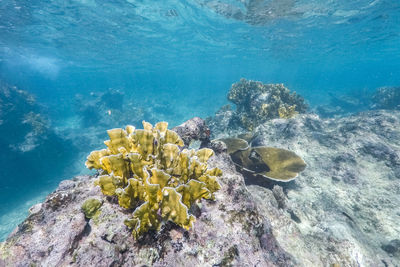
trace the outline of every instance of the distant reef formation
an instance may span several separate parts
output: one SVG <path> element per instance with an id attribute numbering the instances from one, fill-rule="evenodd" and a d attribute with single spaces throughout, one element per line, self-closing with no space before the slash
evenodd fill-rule
<path id="1" fill-rule="evenodd" d="M 323 117 L 339 117 L 348 116 L 355 113 L 368 110 L 386 109 L 389 110 L 400 110 L 400 86 L 382 86 L 371 92 L 366 90 L 358 90 L 337 94 L 329 93 L 330 98 L 328 103 L 316 107 L 316 112 Z"/>
<path id="2" fill-rule="evenodd" d="M 375 93 L 372 97 L 373 106 L 372 107 L 376 109 L 393 109 L 400 110 L 400 87 L 381 87 L 377 89 Z"/>
<path id="3" fill-rule="evenodd" d="M 68 160 L 72 160 L 72 155 L 76 152 L 70 142 L 59 136 L 51 127 L 50 122 L 44 111 L 46 109 L 38 103 L 33 95 L 8 84 L 0 80 L 0 144 L 1 148 L 0 159 L 0 165 L 3 166 L 1 177 L 5 178 L 0 180 L 0 187 L 4 188 L 24 190 L 29 190 L 30 186 L 38 184 L 38 179 L 44 179 L 44 177 L 51 169 L 55 170 L 60 169 L 67 164 Z M 32 179 L 26 179 L 28 174 Z M 22 190 L 20 196 L 25 195 Z"/>
<path id="4" fill-rule="evenodd" d="M 230 105 L 223 106 L 217 113 L 216 116 L 208 119 L 207 122 L 211 128 L 218 128 L 218 131 L 228 131 L 231 129 L 244 129 L 251 132 L 257 126 L 269 120 L 279 118 L 290 118 L 307 111 L 308 107 L 304 98 L 294 92 L 292 92 L 282 84 L 267 84 L 257 81 L 247 80 L 243 78 L 238 82 L 233 84 L 230 89 L 227 96 L 228 100 L 235 104 L 235 109 L 232 109 Z"/>
<path id="5" fill-rule="evenodd" d="M 161 95 L 157 98 L 151 97 L 146 98 L 128 95 L 124 91 L 110 88 L 102 92 L 95 91 L 85 94 L 76 94 L 74 100 L 74 111 L 79 119 L 80 126 L 85 128 L 90 127 L 98 128 L 100 131 L 104 131 L 104 128 L 111 128 L 117 125 L 125 125 L 129 124 L 136 125 L 141 125 L 142 120 L 151 121 L 155 121 L 165 119 L 165 117 L 180 117 L 182 113 L 171 107 L 174 100 L 166 98 L 165 95 Z"/>
<path id="6" fill-rule="evenodd" d="M 172 223 L 165 224 L 159 232 L 149 232 L 136 241 L 123 222 L 132 212 L 121 208 L 115 198 L 103 195 L 100 188 L 94 185 L 95 177 L 83 176 L 64 181 L 45 201 L 32 207 L 29 216 L 0 246 L 0 265 L 87 266 L 260 266 L 400 266 L 400 185 L 400 111 L 381 111 L 366 112 L 344 118 L 321 119 L 316 114 L 300 114 L 288 119 L 281 118 L 268 120 L 255 126 L 248 140 L 252 147 L 265 146 L 286 149 L 294 152 L 306 161 L 307 167 L 295 180 L 285 183 L 270 180 L 258 175 L 240 173 L 236 169 L 223 144 L 200 137 L 210 135 L 199 118 L 179 127 L 180 134 L 202 139 L 202 145 L 214 149 L 215 155 L 209 159 L 208 166 L 222 169 L 223 174 L 218 180 L 222 188 L 215 193 L 215 200 L 202 199 L 199 205 L 193 207 L 191 213 L 197 218 L 192 229 L 186 230 Z M 225 125 L 213 124 L 211 135 L 223 138 L 232 137 L 247 131 L 243 127 L 239 132 L 232 128 L 226 131 Z M 225 120 L 222 115 L 218 119 Z"/>

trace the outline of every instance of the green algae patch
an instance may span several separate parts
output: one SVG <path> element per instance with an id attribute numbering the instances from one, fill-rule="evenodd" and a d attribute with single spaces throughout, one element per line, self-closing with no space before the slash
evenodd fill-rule
<path id="1" fill-rule="evenodd" d="M 102 203 L 100 200 L 93 198 L 89 199 L 88 199 L 82 204 L 81 209 L 87 219 L 91 219 L 95 216 L 100 214 L 100 209 L 102 205 Z"/>

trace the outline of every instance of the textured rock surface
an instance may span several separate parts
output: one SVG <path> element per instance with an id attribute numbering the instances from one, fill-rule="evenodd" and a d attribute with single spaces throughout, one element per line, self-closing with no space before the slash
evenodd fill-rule
<path id="1" fill-rule="evenodd" d="M 229 265 L 244 266 L 290 266 L 294 265 L 290 255 L 283 251 L 273 237 L 268 219 L 260 214 L 260 210 L 254 202 L 245 186 L 243 177 L 235 171 L 229 157 L 224 153 L 210 159 L 210 165 L 220 167 L 225 174 L 219 179 L 222 189 L 216 193 L 216 202 L 203 201 L 197 212 L 198 217 L 192 230 L 186 231 L 168 223 L 159 234 L 151 233 L 138 242 L 134 241 L 130 231 L 123 223 L 124 219 L 128 218 L 131 212 L 123 209 L 113 199 L 103 196 L 99 188 L 93 185 L 93 177 L 82 176 L 70 181 L 64 181 L 55 192 L 48 196 L 45 202 L 33 207 L 30 215 L 0 247 L 0 265 L 13 266 L 28 266 L 34 264 L 45 266 L 139 266 L 143 265 L 164 266 L 225 266 Z M 89 220 L 85 218 L 80 206 L 88 199 L 97 199 L 103 202 L 98 214 Z"/>
<path id="2" fill-rule="evenodd" d="M 393 109 L 400 110 L 400 87 L 382 87 L 377 89 L 374 95 L 372 96 L 373 108 L 380 109 Z"/>
<path id="3" fill-rule="evenodd" d="M 0 240 L 4 240 L 7 234 L 22 220 L 20 210 L 20 205 L 24 206 L 36 196 L 39 190 L 47 190 L 46 185 L 51 184 L 55 177 L 62 176 L 62 170 L 72 162 L 76 149 L 71 142 L 55 132 L 43 106 L 35 100 L 34 96 L 27 92 L 19 89 L 4 82 L 0 79 L 0 165 L 2 169 L 0 175 Z M 51 161 L 51 168 L 48 167 Z"/>
<path id="4" fill-rule="evenodd" d="M 179 136 L 181 137 L 185 144 L 185 146 L 189 146 L 193 141 L 197 141 L 200 142 L 200 146 L 205 146 L 210 140 L 210 131 L 206 124 L 204 120 L 198 117 L 195 117 L 191 119 L 178 126 L 174 127 L 172 130 L 178 133 Z"/>
<path id="5" fill-rule="evenodd" d="M 122 221 L 132 213 L 118 206 L 114 199 L 102 196 L 99 188 L 93 186 L 93 178 L 85 176 L 62 182 L 57 190 L 42 203 L 31 208 L 30 215 L 0 247 L 0 266 L 26 266 L 33 263 L 44 266 L 94 266 L 133 266 L 137 265 L 172 266 L 374 266 L 400 266 L 400 157 L 400 111 L 372 111 L 345 118 L 322 120 L 314 114 L 300 115 L 290 120 L 276 119 L 259 126 L 255 131 L 257 137 L 252 141 L 253 145 L 268 145 L 292 150 L 302 157 L 309 166 L 296 179 L 288 183 L 271 182 L 259 177 L 242 176 L 235 171 L 231 161 L 222 148 L 209 164 L 223 169 L 224 175 L 220 180 L 222 189 L 216 193 L 216 201 L 202 201 L 201 207 L 192 211 L 198 217 L 192 230 L 186 231 L 168 223 L 159 234 L 150 233 L 137 243 Z M 98 213 L 89 220 L 85 218 L 80 206 L 88 199 L 97 199 L 103 203 Z M 214 127 L 217 136 L 223 136 L 223 132 Z"/>
<path id="6" fill-rule="evenodd" d="M 277 185 L 258 177 L 246 177 L 247 186 L 266 216 L 270 219 L 274 235 L 285 250 L 293 255 L 296 260 L 304 266 L 325 266 L 336 263 L 342 266 L 400 266 L 399 247 L 400 225 L 400 142 L 400 111 L 371 111 L 345 118 L 321 120 L 317 115 L 300 115 L 293 119 L 285 120 L 277 119 L 259 126 L 255 131 L 257 137 L 252 141 L 253 145 L 264 145 L 292 150 L 303 158 L 308 165 L 305 171 L 296 179 L 290 183 Z"/>

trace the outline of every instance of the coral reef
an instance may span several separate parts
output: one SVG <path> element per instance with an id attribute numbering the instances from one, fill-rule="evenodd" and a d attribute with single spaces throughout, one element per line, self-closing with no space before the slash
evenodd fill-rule
<path id="1" fill-rule="evenodd" d="M 124 105 L 124 99 L 125 95 L 118 90 L 110 89 L 101 93 L 91 92 L 89 96 L 78 94 L 75 97 L 75 111 L 80 117 L 81 123 L 83 127 L 103 126 L 108 126 L 115 123 L 126 124 L 128 120 L 125 114 L 127 111 L 127 105 Z M 132 113 L 144 117 L 143 112 L 139 109 L 132 110 Z"/>
<path id="2" fill-rule="evenodd" d="M 365 89 L 355 89 L 351 90 L 347 89 L 346 92 L 341 91 L 332 93 L 333 92 L 327 92 L 327 96 L 326 99 L 328 99 L 327 103 L 319 103 L 315 108 L 315 112 L 320 116 L 324 118 L 349 116 L 353 114 L 371 109 L 371 99 L 372 94 L 368 90 L 364 88 Z"/>
<path id="3" fill-rule="evenodd" d="M 215 193 L 216 201 L 201 200 L 200 205 L 193 205 L 192 210 L 196 215 L 196 222 L 190 232 L 172 223 L 168 223 L 158 232 L 136 241 L 131 237 L 132 233 L 122 222 L 132 217 L 130 211 L 120 207 L 115 197 L 104 196 L 100 187 L 94 185 L 95 177 L 83 176 L 76 177 L 72 180 L 66 180 L 61 183 L 55 192 L 49 195 L 44 202 L 31 207 L 29 217 L 16 229 L 6 242 L 0 243 L 0 266 L 144 266 L 293 266 L 297 266 L 291 256 L 282 249 L 275 239 L 269 220 L 259 212 L 260 208 L 255 204 L 244 183 L 243 177 L 235 171 L 235 167 L 226 153 L 220 153 L 210 158 L 207 164 L 212 169 L 217 167 L 222 169 L 223 175 L 218 181 L 222 188 Z M 86 219 L 81 207 L 89 199 L 102 199 L 103 203 L 92 219 Z M 177 201 L 173 192 L 168 202 Z M 183 201 L 191 200 L 184 197 Z"/>
<path id="4" fill-rule="evenodd" d="M 102 202 L 99 200 L 95 198 L 91 198 L 89 199 L 88 199 L 83 203 L 81 208 L 87 219 L 91 219 L 95 216 L 99 214 L 99 210 L 102 205 Z"/>
<path id="5" fill-rule="evenodd" d="M 224 151 L 221 141 L 211 142 L 222 149 L 206 163 L 211 167 L 219 167 L 224 175 L 218 180 L 222 188 L 215 193 L 216 202 L 201 200 L 201 206 L 193 205 L 192 210 L 196 215 L 196 225 L 189 231 L 168 222 L 158 233 L 138 241 L 131 238 L 131 232 L 122 222 L 131 217 L 131 212 L 119 206 L 116 197 L 104 196 L 100 187 L 94 185 L 95 177 L 82 176 L 62 182 L 56 191 L 47 197 L 46 201 L 32 207 L 29 216 L 0 247 L 0 266 L 56 265 L 61 266 L 144 266 L 348 266 L 400 266 L 399 238 L 400 190 L 399 184 L 400 170 L 400 111 L 368 111 L 346 118 L 320 119 L 316 114 L 301 114 L 289 120 L 271 120 L 257 127 L 250 143 L 254 146 L 277 146 L 293 151 L 307 162 L 308 166 L 292 183 L 269 182 L 252 176 L 243 176 L 237 172 L 231 159 Z M 98 199 L 103 201 L 98 214 L 91 219 L 87 219 L 82 211 L 82 204 L 89 199 Z"/>
<path id="6" fill-rule="evenodd" d="M 207 161 L 213 154 L 213 150 L 206 148 L 198 150 L 179 149 L 185 144 L 176 132 L 167 129 L 168 123 L 159 121 L 155 126 L 143 121 L 143 129 L 136 129 L 132 126 L 127 126 L 126 130 L 118 128 L 107 131 L 110 139 L 104 142 L 108 148 L 93 152 L 87 157 L 86 166 L 90 169 L 97 169 L 102 172 L 95 183 L 100 186 L 103 193 L 108 196 L 116 196 L 120 206 L 129 209 L 135 209 L 132 218 L 125 221 L 126 225 L 133 229 L 132 233 L 137 239 L 150 230 L 159 231 L 163 222 L 171 221 L 186 229 L 190 228 L 195 220 L 194 216 L 189 214 L 189 208 L 200 199 L 214 199 L 214 193 L 221 188 L 216 179 L 223 174 L 218 168 L 208 169 Z"/>
<path id="7" fill-rule="evenodd" d="M 233 161 L 241 171 L 249 172 L 253 175 L 260 175 L 266 178 L 282 182 L 287 182 L 292 180 L 297 177 L 300 172 L 304 171 L 306 165 L 304 161 L 297 155 L 294 152 L 283 149 L 263 146 L 250 147 L 246 140 L 239 138 L 223 138 L 221 139 L 213 140 L 213 142 L 223 141 L 227 147 L 227 152 L 231 157 Z"/>
<path id="8" fill-rule="evenodd" d="M 305 266 L 327 266 L 335 264 L 343 266 L 400 266 L 398 238 L 400 231 L 398 223 L 400 211 L 399 206 L 400 149 L 398 140 L 400 140 L 400 111 L 375 110 L 341 118 L 322 119 L 314 114 L 301 114 L 289 120 L 276 119 L 265 122 L 253 130 L 250 140 L 251 146 L 280 147 L 294 152 L 307 162 L 307 168 L 289 184 L 270 181 L 261 177 L 250 175 L 244 175 L 247 187 L 252 193 L 256 201 L 268 216 L 275 227 L 274 232 L 282 246 Z M 233 127 L 215 123 L 211 128 L 213 135 L 223 139 L 232 136 L 244 136 L 244 129 L 237 130 Z M 218 113 L 218 122 L 228 121 L 231 117 L 231 113 Z M 215 117 L 210 120 L 215 122 Z"/>
<path id="9" fill-rule="evenodd" d="M 375 93 L 372 97 L 372 103 L 373 103 L 372 107 L 376 109 L 391 109 L 400 110 L 400 87 L 382 87 L 377 89 Z"/>
<path id="10" fill-rule="evenodd" d="M 207 118 L 207 125 L 209 126 L 214 137 L 218 137 L 218 133 L 229 133 L 230 137 L 242 132 L 250 131 L 259 125 L 271 119 L 280 118 L 286 119 L 294 117 L 297 114 L 306 112 L 308 107 L 303 98 L 295 93 L 291 93 L 283 84 L 264 84 L 260 82 L 253 81 L 249 81 L 245 79 L 241 79 L 238 83 L 233 84 L 228 94 L 228 100 L 233 102 L 236 106 L 236 110 L 232 110 L 229 105 L 223 107 L 217 112 L 215 116 L 211 118 Z"/>
<path id="11" fill-rule="evenodd" d="M 90 132 L 98 131 L 104 133 L 104 130 L 114 127 L 114 125 L 126 125 L 130 124 L 136 126 L 141 125 L 142 119 L 154 123 L 161 120 L 168 120 L 171 125 L 176 125 L 187 119 L 188 113 L 185 106 L 180 104 L 180 98 L 173 98 L 167 93 L 156 92 L 158 94 L 151 93 L 145 98 L 142 97 L 140 91 L 136 92 L 124 92 L 121 90 L 110 88 L 104 91 L 94 91 L 87 94 L 76 94 L 73 103 L 75 114 L 80 123 L 80 127 L 89 127 L 93 128 Z"/>
<path id="12" fill-rule="evenodd" d="M 0 165 L 3 166 L 0 176 L 0 214 L 4 215 L 0 217 L 0 239 L 5 238 L 7 234 L 14 228 L 18 217 L 22 220 L 26 213 L 20 210 L 16 211 L 17 206 L 27 202 L 39 193 L 37 191 L 42 191 L 45 184 L 57 183 L 54 178 L 61 176 L 64 169 L 72 162 L 76 149 L 65 137 L 58 134 L 52 127 L 44 106 L 39 103 L 32 94 L 6 83 L 0 79 L 0 145 L 1 149 L 0 158 Z M 12 219 L 8 218 L 10 211 L 13 212 Z M 52 166 L 49 168 L 50 161 Z"/>
<path id="13" fill-rule="evenodd" d="M 14 151 L 23 152 L 28 152 L 33 150 L 39 146 L 43 139 L 43 135 L 49 134 L 49 122 L 41 113 L 41 108 L 35 100 L 34 96 L 25 91 L 19 89 L 15 87 L 5 84 L 0 81 L 0 129 L 1 137 L 0 142 L 3 146 L 12 148 Z"/>
<path id="14" fill-rule="evenodd" d="M 211 134 L 215 138 L 230 136 L 236 136 L 241 133 L 245 133 L 254 129 L 259 125 L 269 120 L 277 118 L 287 119 L 292 118 L 296 115 L 307 112 L 308 106 L 305 102 L 304 98 L 294 92 L 292 93 L 282 84 L 266 84 L 256 81 L 247 80 L 242 78 L 239 82 L 233 84 L 227 96 L 229 101 L 233 102 L 236 106 L 236 110 L 233 110 L 230 105 L 223 106 L 216 113 L 214 117 L 210 117 L 206 119 L 207 124 L 211 130 Z"/>
<path id="15" fill-rule="evenodd" d="M 264 84 L 260 82 L 242 79 L 238 83 L 233 84 L 228 94 L 228 100 L 232 101 L 236 106 L 236 111 L 235 111 L 232 119 L 238 121 L 240 125 L 248 130 L 252 130 L 257 126 L 271 119 L 278 118 L 290 118 L 299 113 L 304 113 L 308 108 L 303 98 L 295 93 L 291 93 L 290 90 L 283 86 L 283 84 Z"/>
<path id="16" fill-rule="evenodd" d="M 297 259 L 301 259 L 302 266 L 328 266 L 334 263 L 341 266 L 400 266 L 400 257 L 397 240 L 400 235 L 400 227 L 397 223 L 400 219 L 400 188 L 399 183 L 400 171 L 400 111 L 369 111 L 348 117 L 331 119 L 321 119 L 316 115 L 304 114 L 290 120 L 273 120 L 260 125 L 253 133 L 258 136 L 251 143 L 257 145 L 278 146 L 293 151 L 304 159 L 308 166 L 291 184 L 281 184 L 285 198 L 274 188 L 263 179 L 245 176 L 248 187 L 261 207 L 276 227 L 275 232 L 278 240 L 283 247 Z"/>
<path id="17" fill-rule="evenodd" d="M 195 142 L 200 142 L 200 147 L 203 147 L 210 142 L 210 130 L 206 124 L 206 122 L 202 119 L 198 117 L 195 117 L 191 119 L 178 126 L 174 127 L 172 130 L 178 133 L 178 134 L 182 139 L 184 142 L 185 146 L 189 146 L 193 144 Z"/>

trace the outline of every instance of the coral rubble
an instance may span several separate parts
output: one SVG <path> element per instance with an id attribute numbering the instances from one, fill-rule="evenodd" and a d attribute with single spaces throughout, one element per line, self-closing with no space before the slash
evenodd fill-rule
<path id="1" fill-rule="evenodd" d="M 163 221 L 169 220 L 186 229 L 190 229 L 196 218 L 188 212 L 192 205 L 201 199 L 214 199 L 214 192 L 220 189 L 217 178 L 223 174 L 218 168 L 208 169 L 207 161 L 213 154 L 213 150 L 206 148 L 198 150 L 179 149 L 185 144 L 176 132 L 167 129 L 168 124 L 164 122 L 157 123 L 154 127 L 150 124 L 143 121 L 143 129 L 136 129 L 132 126 L 128 126 L 124 129 L 116 129 L 108 130 L 109 140 L 105 141 L 107 149 L 92 152 L 87 159 L 86 166 L 91 169 L 97 169 L 102 172 L 96 182 L 105 195 L 118 197 L 119 205 L 127 209 L 135 209 L 132 218 L 125 221 L 126 225 L 133 229 L 133 235 L 138 238 L 150 230 L 159 231 Z"/>

